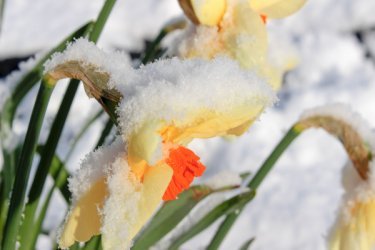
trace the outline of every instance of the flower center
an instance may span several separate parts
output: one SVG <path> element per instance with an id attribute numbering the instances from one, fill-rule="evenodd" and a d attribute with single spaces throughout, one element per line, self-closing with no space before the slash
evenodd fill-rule
<path id="1" fill-rule="evenodd" d="M 189 187 L 195 177 L 201 176 L 205 170 L 205 166 L 198 160 L 200 159 L 193 151 L 181 146 L 176 147 L 178 148 L 171 148 L 169 151 L 169 156 L 166 160 L 166 162 L 173 170 L 173 175 L 171 180 L 163 196 L 163 201 L 172 200 L 176 199 L 178 194 Z"/>

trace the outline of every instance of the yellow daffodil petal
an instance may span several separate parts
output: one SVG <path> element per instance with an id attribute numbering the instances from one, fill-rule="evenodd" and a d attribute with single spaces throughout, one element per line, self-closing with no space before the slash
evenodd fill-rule
<path id="1" fill-rule="evenodd" d="M 299 10 L 304 4 L 305 4 L 306 0 L 249 0 L 249 1 L 251 8 L 258 12 L 258 13 L 266 16 L 269 18 L 283 18 L 292 14 Z"/>
<path id="2" fill-rule="evenodd" d="M 373 250 L 375 246 L 375 201 L 374 196 L 371 200 L 364 202 L 356 202 L 350 210 L 350 218 L 345 218 L 340 223 L 337 227 L 334 233 L 330 243 L 330 249 L 333 250 Z M 348 219 L 348 221 L 344 220 Z"/>
<path id="3" fill-rule="evenodd" d="M 166 164 L 160 164 L 153 167 L 148 168 L 144 175 L 143 186 L 141 193 L 141 198 L 139 206 L 139 216 L 137 222 L 133 227 L 132 236 L 133 237 L 137 234 L 142 227 L 151 217 L 162 200 L 162 198 L 169 184 L 173 174 L 173 169 Z"/>
<path id="4" fill-rule="evenodd" d="M 225 12 L 226 6 L 226 0 L 191 0 L 191 4 L 193 8 L 195 14 L 200 24 L 211 26 L 215 26 L 218 25 L 222 18 Z"/>
<path id="5" fill-rule="evenodd" d="M 274 90 L 278 90 L 280 88 L 282 80 L 282 71 L 277 69 L 269 64 L 267 60 L 268 48 L 268 40 L 265 26 L 261 18 L 258 13 L 254 12 L 246 2 L 239 2 L 235 5 L 231 6 L 232 18 L 231 20 L 227 20 L 223 22 L 223 33 L 224 45 L 229 52 L 232 58 L 234 58 L 245 68 L 253 70 L 267 80 Z"/>
<path id="6" fill-rule="evenodd" d="M 105 198 L 107 195 L 107 190 L 105 181 L 104 177 L 95 183 L 90 189 L 77 203 L 69 213 L 63 229 L 62 233 L 60 237 L 59 244 L 60 248 L 64 249 L 74 244 L 75 241 L 84 242 L 89 240 L 92 236 L 100 234 L 101 220 L 99 210 L 103 205 Z"/>
<path id="7" fill-rule="evenodd" d="M 240 2 L 237 4 L 232 6 L 229 11 L 233 12 L 228 16 L 232 17 L 223 21 L 223 26 L 222 30 L 223 42 L 226 49 L 230 54 L 232 58 L 235 58 L 244 68 L 251 69 L 255 69 L 263 65 L 266 58 L 268 45 L 266 29 L 259 14 L 255 13 L 246 2 Z"/>
<path id="8" fill-rule="evenodd" d="M 173 125 L 165 127 L 161 132 L 162 136 L 166 141 L 170 141 L 177 144 L 186 144 L 194 138 L 209 138 L 217 136 L 232 135 L 239 135 L 245 132 L 251 124 L 261 112 L 264 108 L 262 105 L 249 104 L 247 105 L 240 106 L 230 112 L 223 114 L 217 114 L 211 111 L 202 111 L 184 125 L 178 126 Z"/>
<path id="9" fill-rule="evenodd" d="M 159 164 L 153 167 L 148 168 L 144 174 L 142 182 L 136 178 L 129 168 L 124 159 L 117 159 L 113 164 L 113 173 L 108 179 L 108 186 L 109 194 L 102 211 L 103 215 L 102 234 L 102 239 L 103 249 L 107 250 L 128 249 L 133 238 L 152 215 L 162 200 L 162 197 L 172 177 L 172 170 L 167 164 Z"/>
<path id="10" fill-rule="evenodd" d="M 146 165 L 154 165 L 161 158 L 162 154 L 160 144 L 161 146 L 161 138 L 157 132 L 161 126 L 161 122 L 154 122 L 149 122 L 143 125 L 143 127 L 138 130 L 137 133 L 133 133 L 129 139 L 128 152 L 128 161 L 133 172 L 138 177 L 142 176 Z"/>

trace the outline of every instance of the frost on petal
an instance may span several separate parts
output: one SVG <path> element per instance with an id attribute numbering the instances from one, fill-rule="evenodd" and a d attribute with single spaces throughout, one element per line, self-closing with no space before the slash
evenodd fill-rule
<path id="1" fill-rule="evenodd" d="M 219 29 L 217 26 L 207 26 L 199 25 L 197 26 L 190 24 L 185 29 L 176 39 L 175 43 L 178 46 L 169 52 L 172 54 L 176 54 L 184 58 L 196 58 L 194 57 L 209 59 L 221 54 L 224 55 L 226 54 L 225 48 L 222 40 L 220 36 Z"/>
<path id="2" fill-rule="evenodd" d="M 136 177 L 131 172 L 125 159 L 120 157 L 115 160 L 111 166 L 112 172 L 107 181 L 109 195 L 101 212 L 102 214 L 102 242 L 104 249 L 108 250 L 117 249 L 129 249 L 132 237 L 134 236 L 134 232 L 132 232 L 132 227 L 136 222 L 138 215 L 138 205 L 140 200 L 142 185 Z"/>
<path id="3" fill-rule="evenodd" d="M 129 249 L 133 238 L 152 215 L 159 204 L 172 175 L 172 170 L 167 165 L 163 165 L 150 168 L 144 175 L 143 183 L 139 182 L 136 176 L 131 172 L 125 159 L 119 158 L 112 164 L 112 174 L 108 180 L 108 189 L 109 195 L 102 210 L 103 222 L 102 226 L 103 242 L 104 248 L 109 250 L 116 249 Z"/>
<path id="4" fill-rule="evenodd" d="M 250 4 L 250 6 L 260 14 L 265 15 L 270 18 L 283 18 L 292 14 L 299 10 L 305 4 L 306 0 L 248 0 Z"/>
<path id="5" fill-rule="evenodd" d="M 66 50 L 53 54 L 49 60 L 44 65 L 44 73 L 52 71 L 59 66 L 71 62 L 80 62 L 82 66 L 91 66 L 100 71 L 106 73 L 110 76 L 109 81 L 109 87 L 112 87 L 118 83 L 124 81 L 124 76 L 133 77 L 134 72 L 129 58 L 127 54 L 119 52 L 105 52 L 100 49 L 93 43 L 84 38 L 80 38 L 71 43 L 68 44 Z"/>
<path id="6" fill-rule="evenodd" d="M 81 163 L 81 167 L 73 177 L 69 179 L 69 188 L 72 193 L 72 206 L 67 216 L 64 224 L 59 234 L 58 241 L 61 248 L 67 248 L 77 241 L 83 242 L 89 240 L 91 237 L 100 233 L 101 218 L 99 212 L 107 195 L 107 189 L 105 181 L 107 168 L 111 162 L 113 162 L 115 158 L 124 153 L 125 147 L 120 137 L 110 146 L 103 148 L 101 148 L 94 152 L 89 154 Z"/>
<path id="7" fill-rule="evenodd" d="M 372 250 L 375 246 L 375 189 L 373 183 L 369 183 L 362 180 L 356 187 L 349 186 L 347 182 L 345 188 L 351 187 L 350 188 L 345 195 L 343 205 L 341 209 L 341 212 L 332 230 L 329 244 L 330 250 L 348 250 L 355 249 Z"/>
<path id="8" fill-rule="evenodd" d="M 235 62 L 223 57 L 208 61 L 200 59 L 180 60 L 176 58 L 160 61 L 144 66 L 137 71 L 137 90 L 131 95 L 126 95 L 126 89 L 119 85 L 118 89 L 123 89 L 125 97 L 118 108 L 119 120 L 125 140 L 129 139 L 131 134 L 137 134 L 146 122 L 159 121 L 172 128 L 169 132 L 178 139 L 181 143 L 186 142 L 196 137 L 203 138 L 224 135 L 231 129 L 235 129 L 228 132 L 237 133 L 244 132 L 243 124 L 250 125 L 250 121 L 254 121 L 264 108 L 272 104 L 275 99 L 274 93 L 265 81 L 252 72 L 244 70 Z"/>
<path id="9" fill-rule="evenodd" d="M 69 179 L 69 188 L 72 193 L 72 202 L 73 204 L 79 200 L 81 196 L 85 194 L 91 187 L 96 181 L 100 179 L 106 175 L 107 167 L 120 155 L 125 154 L 125 145 L 119 136 L 110 146 L 100 148 L 93 152 L 87 155 L 85 159 L 81 163 L 80 169 Z"/>
<path id="10" fill-rule="evenodd" d="M 266 28 L 259 14 L 252 10 L 246 1 L 234 0 L 230 0 L 228 4 L 226 11 L 219 26 L 210 27 L 201 25 L 188 27 L 177 40 L 179 40 L 178 55 L 184 58 L 200 58 L 211 59 L 219 55 L 225 55 L 239 62 L 242 67 L 252 70 L 266 79 L 274 89 L 278 89 L 281 83 L 282 71 L 277 69 L 268 62 L 268 45 Z"/>

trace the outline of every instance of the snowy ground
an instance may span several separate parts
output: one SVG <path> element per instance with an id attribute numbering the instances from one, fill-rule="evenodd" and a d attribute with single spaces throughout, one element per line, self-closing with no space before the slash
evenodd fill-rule
<path id="1" fill-rule="evenodd" d="M 370 52 L 375 53 L 375 34 L 369 30 L 375 27 L 375 2 L 366 0 L 310 0 L 300 12 L 285 20 L 269 22 L 269 29 L 274 38 L 273 44 L 283 49 L 281 38 L 292 44 L 300 62 L 296 69 L 287 75 L 285 86 L 279 94 L 280 102 L 266 112 L 247 134 L 232 142 L 219 139 L 192 142 L 192 146 L 208 167 L 206 178 L 223 169 L 231 169 L 235 171 L 255 171 L 290 126 L 298 117 L 304 109 L 332 102 L 348 103 L 375 127 L 375 60 L 365 56 Z M 223 245 L 223 249 L 234 249 L 254 235 L 256 239 L 252 249 L 299 249 L 325 249 L 326 237 L 333 222 L 342 192 L 340 185 L 340 172 L 348 158 L 340 144 L 322 131 L 308 131 L 295 141 L 278 163 L 258 192 L 256 199 L 248 207 Z M 46 1 L 11 0 L 6 2 L 3 25 L 0 36 L 0 58 L 27 55 L 51 47 L 77 27 L 97 15 L 103 1 L 86 0 Z M 126 0 L 118 2 L 99 43 L 100 47 L 128 49 L 140 48 L 142 39 L 154 36 L 165 21 L 181 14 L 176 0 L 143 0 Z M 94 101 L 88 100 L 82 88 L 70 114 L 68 126 L 64 131 L 64 138 L 58 149 L 60 155 L 65 156 L 71 137 L 80 130 L 77 125 L 95 113 L 98 108 Z M 92 149 L 86 146 L 94 144 L 103 125 L 97 122 L 87 133 L 80 146 L 81 152 L 76 152 L 69 164 L 70 170 L 76 168 L 81 157 Z M 36 92 L 25 100 L 15 125 L 18 134 L 24 133 L 30 107 Z M 56 205 L 49 213 L 47 227 L 55 226 L 56 216 L 62 218 L 61 201 L 56 197 Z M 48 111 L 49 122 L 59 106 L 59 99 L 65 87 L 60 83 Z M 185 245 L 183 249 L 203 248 L 208 236 L 205 234 Z M 354 33 L 362 34 L 365 44 L 359 42 Z M 40 240 L 40 246 L 48 245 L 48 238 Z"/>

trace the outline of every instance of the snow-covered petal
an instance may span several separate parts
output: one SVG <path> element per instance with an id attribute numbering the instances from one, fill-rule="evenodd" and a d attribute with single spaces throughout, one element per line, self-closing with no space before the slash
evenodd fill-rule
<path id="1" fill-rule="evenodd" d="M 169 166 L 164 164 L 150 168 L 146 171 L 142 184 L 134 175 L 127 166 L 126 160 L 118 159 L 114 164 L 114 173 L 108 180 L 109 195 L 102 212 L 103 216 L 102 229 L 102 236 L 103 248 L 107 250 L 124 249 L 129 249 L 133 238 L 152 215 L 161 201 L 164 193 L 169 183 L 172 176 L 172 170 Z"/>
<path id="2" fill-rule="evenodd" d="M 354 200 L 348 202 L 345 209 L 346 215 L 339 221 L 330 243 L 330 250 L 351 250 L 355 249 L 362 250 L 370 250 L 374 249 L 375 245 L 375 193 L 365 199 L 358 198 Z"/>
<path id="3" fill-rule="evenodd" d="M 107 190 L 104 178 L 96 182 L 85 195 L 83 195 L 69 213 L 65 222 L 64 228 L 60 236 L 59 244 L 60 248 L 64 249 L 74 244 L 75 241 L 84 242 L 89 240 L 92 236 L 100 234 L 101 221 L 101 217 L 99 211 L 103 206 L 104 201 L 107 194 Z"/>

